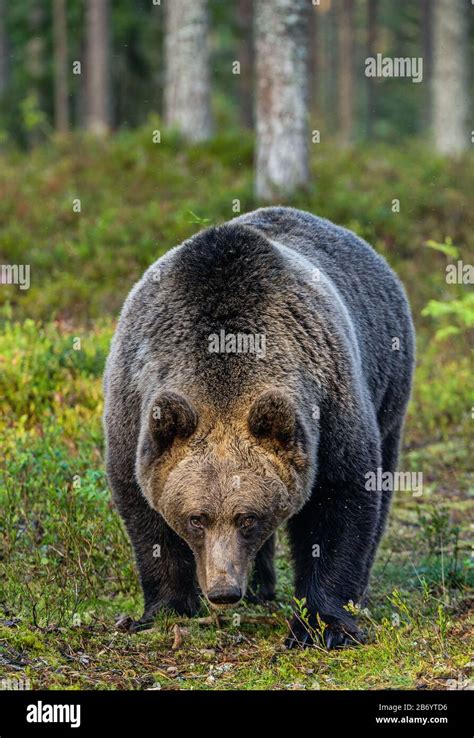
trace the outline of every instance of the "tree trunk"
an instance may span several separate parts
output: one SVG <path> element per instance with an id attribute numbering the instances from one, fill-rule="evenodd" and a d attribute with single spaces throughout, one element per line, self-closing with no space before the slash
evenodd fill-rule
<path id="1" fill-rule="evenodd" d="M 310 32 L 309 59 L 310 70 L 309 72 L 310 80 L 309 84 L 310 88 L 309 97 L 310 101 L 309 103 L 312 117 L 315 121 L 320 118 L 321 96 L 321 90 L 320 81 L 322 69 L 322 58 L 320 44 L 320 6 L 315 5 L 312 7 Z M 320 129 L 320 122 L 318 126 Z"/>
<path id="2" fill-rule="evenodd" d="M 377 8 L 378 0 L 368 0 L 367 7 L 367 22 L 368 26 L 367 39 L 367 57 L 374 58 L 376 51 L 377 25 Z M 375 98 L 375 90 L 374 79 L 371 77 L 367 77 L 367 136 L 369 139 L 373 136 L 376 113 L 375 107 L 376 103 Z"/>
<path id="3" fill-rule="evenodd" d="M 354 85 L 354 65 L 353 50 L 354 20 L 354 0 L 339 0 L 338 7 L 338 40 L 339 62 L 338 108 L 339 114 L 339 133 L 341 143 L 345 146 L 350 145 L 353 129 Z"/>
<path id="4" fill-rule="evenodd" d="M 436 149 L 442 154 L 455 155 L 468 148 L 467 117 L 468 95 L 467 74 L 468 12 L 464 3 L 447 0 L 434 0 L 433 35 L 434 44 L 433 75 L 433 130 Z"/>
<path id="5" fill-rule="evenodd" d="M 308 158 L 310 137 L 308 107 L 308 42 L 311 6 L 304 0 L 256 0 L 256 60 L 257 82 L 256 117 L 257 137 L 255 190 L 259 198 L 270 200 L 280 193 L 291 194 L 298 186 L 307 185 L 309 178 Z"/>
<path id="6" fill-rule="evenodd" d="M 55 127 L 58 132 L 65 133 L 69 130 L 69 110 L 68 87 L 68 65 L 67 42 L 67 28 L 65 0 L 54 0 L 53 7 L 54 58 L 54 83 Z"/>
<path id="7" fill-rule="evenodd" d="M 238 92 L 240 115 L 240 119 L 243 126 L 250 129 L 253 129 L 253 77 L 254 61 L 252 37 L 253 17 L 253 4 L 254 0 L 238 0 L 236 6 L 236 20 L 238 32 L 238 54 L 237 59 L 240 63 L 240 74 L 238 77 Z"/>
<path id="8" fill-rule="evenodd" d="M 208 32 L 208 19 L 207 0 L 172 0 L 167 4 L 166 23 L 165 54 L 166 77 L 165 82 L 165 121 L 168 126 L 176 127 L 189 141 L 202 141 L 211 137 L 213 130 L 211 107 Z"/>
<path id="9" fill-rule="evenodd" d="M 5 0 L 0 0 L 0 98 L 4 95 L 8 85 L 9 68 L 8 59 L 8 42 L 6 32 L 6 5 Z"/>
<path id="10" fill-rule="evenodd" d="M 47 63 L 46 56 L 46 41 L 44 31 L 44 23 L 46 10 L 39 0 L 35 0 L 31 5 L 28 17 L 27 39 L 23 52 L 23 61 L 28 80 L 26 96 L 21 104 L 24 130 L 29 147 L 33 147 L 43 140 L 47 129 L 46 118 L 43 108 L 42 80 L 44 79 L 45 69 Z M 33 111 L 33 116 L 27 113 Z"/>
<path id="11" fill-rule="evenodd" d="M 433 61 L 432 54 L 432 20 L 433 0 L 422 0 L 421 14 L 422 32 L 423 75 L 423 84 L 424 90 L 422 116 L 421 114 L 423 130 L 429 129 L 432 121 L 432 98 L 431 94 L 432 76 L 432 65 Z"/>
<path id="12" fill-rule="evenodd" d="M 86 15 L 86 103 L 87 110 L 86 119 L 86 129 L 99 136 L 106 134 L 110 127 L 110 107 L 109 86 L 110 82 L 109 57 L 109 13 L 108 0 L 87 0 Z"/>

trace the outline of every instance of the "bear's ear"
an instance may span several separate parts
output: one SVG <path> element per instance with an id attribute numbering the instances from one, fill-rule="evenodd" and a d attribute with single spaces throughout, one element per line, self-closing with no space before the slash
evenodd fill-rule
<path id="1" fill-rule="evenodd" d="M 248 421 L 248 426 L 252 435 L 271 447 L 273 451 L 281 455 L 299 472 L 303 472 L 307 466 L 309 450 L 308 445 L 308 437 L 303 420 L 296 409 L 290 397 L 278 390 L 271 390 L 263 393 L 254 402 L 249 412 Z"/>
<path id="2" fill-rule="evenodd" d="M 176 438 L 186 439 L 196 430 L 198 418 L 197 414 L 186 398 L 176 392 L 166 391 L 156 396 L 149 413 L 149 429 L 155 448 L 160 456 L 170 447 Z"/>
<path id="3" fill-rule="evenodd" d="M 271 390 L 260 395 L 251 407 L 248 418 L 249 429 L 256 438 L 264 438 L 276 441 L 285 446 L 296 440 L 297 430 L 297 418 L 296 411 L 289 397 L 277 390 Z"/>

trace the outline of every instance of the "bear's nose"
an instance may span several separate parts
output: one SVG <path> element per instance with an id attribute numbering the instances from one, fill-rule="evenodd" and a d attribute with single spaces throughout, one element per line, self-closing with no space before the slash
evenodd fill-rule
<path id="1" fill-rule="evenodd" d="M 216 585 L 208 592 L 207 596 L 210 602 L 214 604 L 220 605 L 235 604 L 241 599 L 242 595 L 241 589 L 236 586 L 228 586 Z"/>

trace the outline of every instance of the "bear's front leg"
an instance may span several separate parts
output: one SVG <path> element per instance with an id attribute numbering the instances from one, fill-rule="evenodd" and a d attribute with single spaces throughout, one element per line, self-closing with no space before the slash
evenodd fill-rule
<path id="1" fill-rule="evenodd" d="M 286 643 L 287 648 L 310 646 L 317 637 L 327 648 L 336 648 L 358 643 L 362 640 L 354 616 L 345 608 L 349 603 L 358 604 L 364 595 L 375 551 L 374 543 L 380 511 L 380 493 L 366 490 L 364 482 L 364 473 L 374 468 L 370 463 L 362 466 L 352 479 L 331 480 L 322 476 L 311 498 L 301 511 L 288 522 L 295 569 L 295 599 L 305 601 L 301 608 L 307 608 L 308 616 L 303 618 L 297 611 L 290 624 L 290 630 Z"/>
<path id="2" fill-rule="evenodd" d="M 275 535 L 273 534 L 263 545 L 257 554 L 253 572 L 246 598 L 249 603 L 259 604 L 271 601 L 275 599 L 275 594 L 276 578 L 274 562 L 275 548 Z"/>
<path id="3" fill-rule="evenodd" d="M 188 545 L 171 529 L 160 515 L 149 506 L 136 483 L 131 481 L 126 484 L 109 473 L 115 503 L 124 521 L 133 546 L 144 597 L 144 611 L 140 620 L 131 623 L 129 629 L 133 631 L 143 629 L 150 626 L 155 615 L 162 610 L 169 610 L 181 615 L 191 616 L 196 614 L 200 607 L 200 602 L 194 557 Z"/>

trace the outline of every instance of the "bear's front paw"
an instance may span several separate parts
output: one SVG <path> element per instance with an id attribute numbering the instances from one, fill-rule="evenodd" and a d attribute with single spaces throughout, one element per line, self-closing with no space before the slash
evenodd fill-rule
<path id="1" fill-rule="evenodd" d="M 316 644 L 324 647 L 329 650 L 362 644 L 363 640 L 361 633 L 355 625 L 348 626 L 341 624 L 335 624 L 325 625 L 323 632 L 317 623 L 316 618 L 310 618 L 307 623 L 303 622 L 299 616 L 295 615 L 290 622 L 289 627 L 289 633 L 285 641 L 285 647 L 289 649 L 298 648 L 305 648 Z"/>
<path id="2" fill-rule="evenodd" d="M 135 620 L 129 615 L 119 617 L 115 624 L 116 629 L 121 632 L 132 633 L 136 633 L 151 628 L 153 624 L 153 616 L 145 614 L 138 620 Z"/>
<path id="3" fill-rule="evenodd" d="M 329 650 L 333 649 L 337 649 L 359 645 L 362 645 L 364 641 L 362 634 L 359 629 L 353 626 L 350 629 L 343 625 L 328 625 L 324 630 L 323 639 L 325 647 Z"/>
<path id="4" fill-rule="evenodd" d="M 132 632 L 136 621 L 134 621 L 132 617 L 128 615 L 122 615 L 116 620 L 115 625 L 116 629 L 121 632 Z"/>
<path id="5" fill-rule="evenodd" d="M 151 628 L 153 625 L 155 617 L 161 612 L 168 612 L 169 614 L 192 617 L 197 614 L 200 608 L 200 600 L 196 597 L 185 599 L 160 600 L 152 604 L 148 604 L 142 616 L 139 620 L 135 620 L 130 616 L 121 616 L 115 623 L 117 630 L 124 632 L 134 633 Z"/>
<path id="6" fill-rule="evenodd" d="M 307 626 L 296 614 L 291 620 L 289 624 L 289 633 L 284 644 L 287 649 L 304 648 L 313 645 L 313 640 L 312 629 Z"/>
<path id="7" fill-rule="evenodd" d="M 143 616 L 138 620 L 134 620 L 130 615 L 125 615 L 119 617 L 115 624 L 115 627 L 119 632 L 134 633 L 150 628 L 153 623 L 153 617 Z"/>

